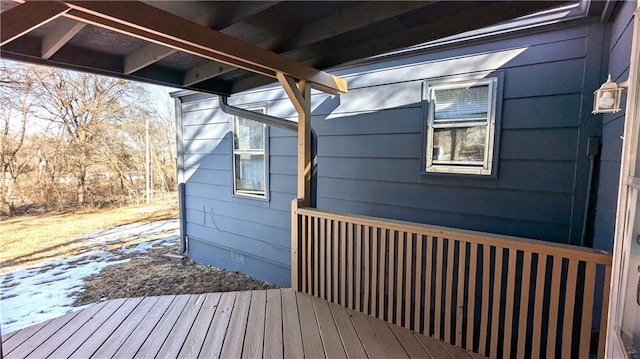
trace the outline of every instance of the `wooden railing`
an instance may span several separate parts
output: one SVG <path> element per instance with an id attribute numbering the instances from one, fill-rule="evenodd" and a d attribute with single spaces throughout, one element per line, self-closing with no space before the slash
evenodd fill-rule
<path id="1" fill-rule="evenodd" d="M 298 208 L 298 201 L 292 203 L 292 288 L 299 290 L 492 358 L 588 358 L 591 353 L 603 358 L 609 283 L 611 272 L 611 255 L 587 248 L 534 240 L 354 215 L 347 215 L 307 208 Z M 591 331 L 596 316 L 600 318 L 599 330 Z M 601 295 L 599 305 L 594 305 L 597 296 Z"/>

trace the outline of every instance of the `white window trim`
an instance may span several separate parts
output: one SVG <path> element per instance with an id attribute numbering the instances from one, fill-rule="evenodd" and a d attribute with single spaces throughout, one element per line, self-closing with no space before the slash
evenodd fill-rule
<path id="1" fill-rule="evenodd" d="M 490 77 L 481 79 L 458 81 L 436 82 L 426 84 L 426 94 L 428 103 L 426 140 L 425 153 L 425 172 L 432 173 L 470 174 L 477 175 L 491 175 L 493 168 L 494 148 L 496 125 L 496 114 L 498 87 L 498 77 Z M 469 127 L 475 123 L 467 122 L 464 125 L 460 124 L 434 125 L 435 107 L 432 103 L 433 94 L 435 90 L 460 88 L 461 87 L 482 86 L 487 85 L 489 89 L 488 97 L 489 101 L 487 114 L 486 149 L 482 165 L 477 165 L 475 161 L 467 163 L 460 161 L 454 161 L 434 163 L 433 158 L 433 145 L 434 129 L 438 127 L 446 128 L 459 127 Z M 478 123 L 484 125 L 484 120 Z"/>
<path id="2" fill-rule="evenodd" d="M 269 186 L 269 128 L 266 124 L 262 124 L 263 128 L 263 139 L 264 147 L 262 151 L 256 150 L 237 150 L 235 147 L 234 135 L 235 137 L 235 123 L 237 119 L 241 118 L 253 120 L 249 118 L 238 116 L 233 116 L 230 123 L 232 136 L 231 143 L 232 150 L 231 155 L 232 179 L 233 195 L 239 197 L 264 200 L 269 200 Z M 250 191 L 239 190 L 237 187 L 236 178 L 236 154 L 263 154 L 264 159 L 263 163 L 264 183 L 264 193 L 260 194 L 254 193 Z M 247 110 L 266 114 L 266 107 L 258 107 L 256 108 L 249 108 Z"/>

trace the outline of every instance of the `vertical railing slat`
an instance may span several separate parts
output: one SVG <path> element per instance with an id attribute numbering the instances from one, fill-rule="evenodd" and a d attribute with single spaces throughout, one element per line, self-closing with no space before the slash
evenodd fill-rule
<path id="1" fill-rule="evenodd" d="M 607 329 L 608 325 L 607 321 L 608 317 L 609 299 L 610 295 L 611 273 L 612 267 L 609 265 L 604 266 L 605 271 L 604 276 L 604 281 L 602 293 L 603 297 L 602 299 L 600 326 L 598 342 L 597 355 L 597 359 L 603 359 L 605 356 L 605 352 L 606 344 L 605 346 Z"/>
<path id="2" fill-rule="evenodd" d="M 562 354 L 563 358 L 570 358 L 572 346 L 571 344 L 572 340 L 573 324 L 575 300 L 576 282 L 578 266 L 578 260 L 574 259 L 569 259 L 569 264 L 567 278 L 565 297 L 563 325 L 562 346 Z"/>
<path id="3" fill-rule="evenodd" d="M 381 228 L 381 240 L 379 254 L 380 255 L 379 262 L 378 300 L 378 318 L 383 319 L 385 316 L 385 286 L 386 264 L 386 245 L 387 231 L 385 228 Z"/>
<path id="4" fill-rule="evenodd" d="M 369 299 L 370 295 L 370 268 L 369 264 L 371 260 L 370 257 L 370 231 L 369 233 L 370 227 L 365 225 L 363 237 L 364 241 L 364 251 L 365 265 L 363 266 L 364 270 L 364 305 L 363 310 L 365 314 L 370 314 L 370 303 Z"/>
<path id="5" fill-rule="evenodd" d="M 444 326 L 445 330 L 445 334 L 444 338 L 447 343 L 452 343 L 451 328 L 452 321 L 453 289 L 453 281 L 455 250 L 455 241 L 449 237 L 447 240 L 447 260 L 446 275 L 444 282 L 446 287 L 445 296 L 445 308 L 444 312 L 445 316 L 445 324 Z"/>
<path id="6" fill-rule="evenodd" d="M 431 334 L 430 327 L 432 322 L 431 311 L 431 300 L 433 295 L 432 290 L 432 283 L 433 253 L 434 237 L 427 235 L 425 246 L 426 244 L 425 277 L 425 293 L 424 330 L 424 334 L 430 336 Z"/>
<path id="7" fill-rule="evenodd" d="M 552 282 L 551 280 L 550 299 L 549 318 L 548 322 L 549 324 L 547 332 L 547 343 L 546 358 L 554 358 L 555 356 L 556 339 L 557 335 L 558 314 L 560 293 L 560 286 L 562 267 L 562 263 L 563 261 L 561 257 L 553 257 Z"/>
<path id="8" fill-rule="evenodd" d="M 437 242 L 436 267 L 436 272 L 435 303 L 434 307 L 435 311 L 434 334 L 435 339 L 442 339 L 441 330 L 441 321 L 442 301 L 443 279 L 443 262 L 442 258 L 444 257 L 444 241 L 442 237 L 438 237 Z"/>
<path id="9" fill-rule="evenodd" d="M 484 244 L 482 247 L 483 256 L 482 273 L 482 293 L 481 314 L 480 329 L 479 352 L 484 355 L 486 352 L 487 333 L 489 329 L 489 312 L 491 304 L 489 303 L 490 285 L 489 287 L 490 277 L 490 246 Z"/>
<path id="10" fill-rule="evenodd" d="M 465 277 L 464 279 L 466 264 L 466 242 L 459 242 L 458 276 L 457 284 L 458 284 L 457 290 L 456 321 L 456 325 L 455 329 L 456 333 L 455 342 L 456 345 L 462 347 L 463 328 L 464 306 L 464 299 Z"/>
<path id="11" fill-rule="evenodd" d="M 372 230 L 372 259 L 371 290 L 371 315 L 377 317 L 378 315 L 379 302 L 377 293 L 379 289 L 377 285 L 378 281 L 378 268 L 379 264 L 378 257 L 379 228 L 375 227 Z"/>
<path id="12" fill-rule="evenodd" d="M 348 264 L 347 283 L 348 289 L 347 291 L 348 297 L 346 306 L 350 308 L 354 309 L 354 298 L 353 294 L 354 280 L 354 265 L 353 261 L 354 255 L 354 241 L 353 224 L 348 222 L 346 227 L 347 247 L 347 266 Z"/>
<path id="13" fill-rule="evenodd" d="M 393 309 L 395 293 L 394 289 L 394 280 L 395 258 L 395 249 L 397 238 L 397 231 L 390 230 L 389 235 L 388 264 L 388 283 L 386 301 L 387 299 L 387 321 L 392 322 L 393 320 Z"/>
<path id="14" fill-rule="evenodd" d="M 585 268 L 585 276 L 583 296 L 581 327 L 580 343 L 579 344 L 580 351 L 579 358 L 587 358 L 589 354 L 591 334 L 592 314 L 595 291 L 595 279 L 596 265 L 592 262 L 587 262 Z"/>
<path id="15" fill-rule="evenodd" d="M 540 255 L 539 253 L 538 258 L 536 278 L 536 284 L 535 303 L 533 313 L 532 352 L 532 359 L 540 358 L 541 351 L 540 344 L 541 346 L 542 328 L 543 306 L 547 260 L 548 255 Z"/>
<path id="16" fill-rule="evenodd" d="M 356 240 L 355 249 L 356 263 L 355 267 L 356 273 L 355 285 L 356 293 L 356 304 L 354 309 L 361 311 L 362 305 L 362 292 L 362 257 L 363 253 L 362 244 L 362 229 L 360 225 L 356 224 L 355 226 Z"/>
<path id="17" fill-rule="evenodd" d="M 527 325 L 527 319 L 531 273 L 531 261 L 532 253 L 525 251 L 523 254 L 523 266 L 521 282 L 520 303 L 518 337 L 517 357 L 524 357 L 526 341 L 527 339 L 526 333 Z"/>
<path id="18" fill-rule="evenodd" d="M 515 286 L 516 268 L 517 250 L 513 249 L 509 249 L 508 253 L 509 259 L 508 259 L 507 282 L 505 297 L 506 302 L 505 309 L 505 319 L 504 334 L 503 357 L 507 358 L 511 357 L 512 328 L 514 311 L 513 311 L 515 296 Z"/>
<path id="19" fill-rule="evenodd" d="M 405 322 L 404 327 L 410 329 L 411 327 L 411 314 L 412 310 L 411 306 L 412 300 L 412 286 L 413 256 L 413 237 L 414 237 L 413 233 L 407 233 L 407 241 L 405 255 L 406 253 L 406 258 L 405 262 L 406 266 L 405 283 L 404 285 L 405 289 L 405 306 L 404 304 L 405 316 L 404 320 Z"/>
<path id="20" fill-rule="evenodd" d="M 301 268 L 301 291 L 307 293 L 308 293 L 307 278 L 307 263 L 309 257 L 307 251 L 307 242 L 308 238 L 306 230 L 306 224 L 307 216 L 303 215 L 300 215 L 300 227 L 299 231 L 301 244 L 301 251 L 302 255 L 300 256 L 301 260 L 300 266 Z"/>
<path id="21" fill-rule="evenodd" d="M 416 270 L 415 293 L 414 318 L 414 326 L 413 330 L 417 332 L 421 332 L 420 323 L 420 312 L 422 292 L 422 283 L 423 279 L 422 274 L 422 264 L 423 242 L 425 237 L 418 233 L 416 236 Z"/>
<path id="22" fill-rule="evenodd" d="M 326 260 L 325 274 L 326 280 L 325 299 L 329 301 L 333 300 L 333 283 L 332 279 L 333 271 L 333 231 L 331 226 L 332 220 L 325 218 L 325 233 L 324 237 L 326 242 L 326 251 L 325 251 L 327 259 Z"/>
<path id="23" fill-rule="evenodd" d="M 346 254 L 347 250 L 346 229 L 346 225 L 345 221 L 340 221 L 340 230 L 341 252 L 341 281 L 340 285 L 341 299 L 340 304 L 347 307 L 346 300 L 346 290 L 347 282 L 346 284 L 347 278 L 346 280 L 347 267 Z"/>
<path id="24" fill-rule="evenodd" d="M 478 259 L 477 254 L 478 245 L 475 243 L 470 243 L 469 275 L 468 303 L 467 310 L 467 336 L 465 349 L 473 351 L 474 349 L 473 341 L 474 339 L 475 315 L 475 294 L 477 271 L 477 263 Z"/>
<path id="25" fill-rule="evenodd" d="M 326 246 L 325 219 L 320 217 L 319 221 L 320 223 L 319 227 L 320 256 L 319 254 L 320 280 L 320 289 L 319 296 L 324 299 L 325 295 L 324 291 L 326 282 L 325 281 L 325 271 L 326 251 L 325 253 Z"/>
<path id="26" fill-rule="evenodd" d="M 314 263 L 313 280 L 314 286 L 313 284 L 314 290 L 313 295 L 318 297 L 319 293 L 319 241 L 320 243 L 319 236 L 319 217 L 313 217 L 313 229 L 314 251 Z"/>
<path id="27" fill-rule="evenodd" d="M 340 262 L 340 241 L 338 237 L 338 222 L 335 220 L 331 220 L 331 230 L 333 233 L 333 294 L 330 299 L 335 303 L 338 303 L 338 284 L 341 282 L 338 278 L 338 270 Z"/>
<path id="28" fill-rule="evenodd" d="M 395 321 L 390 320 L 401 327 L 401 320 L 402 322 L 401 313 L 403 300 L 403 281 L 404 255 L 404 236 L 405 232 L 396 232 L 397 248 L 398 246 L 397 255 L 397 265 L 393 268 L 397 268 L 397 279 L 396 276 L 390 268 L 390 275 L 396 278 L 396 290 L 392 293 L 394 293 L 396 309 Z"/>
<path id="29" fill-rule="evenodd" d="M 307 266 L 307 293 L 310 294 L 312 293 L 313 283 L 312 274 L 313 276 L 312 263 L 312 255 L 313 251 L 312 248 L 313 244 L 312 225 L 312 217 L 307 215 L 307 225 L 306 223 L 307 229 Z"/>
<path id="30" fill-rule="evenodd" d="M 502 285 L 503 263 L 503 255 L 504 249 L 496 246 L 495 253 L 494 278 L 493 293 L 493 298 L 492 319 L 491 326 L 494 330 L 491 334 L 491 339 L 489 353 L 489 358 L 497 358 L 499 333 L 500 308 Z"/>

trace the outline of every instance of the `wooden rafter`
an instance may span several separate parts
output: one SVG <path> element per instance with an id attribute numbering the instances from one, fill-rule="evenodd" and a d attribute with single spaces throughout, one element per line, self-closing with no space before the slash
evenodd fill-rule
<path id="1" fill-rule="evenodd" d="M 195 84 L 215 77 L 231 71 L 235 69 L 235 67 L 228 65 L 222 64 L 218 62 L 209 62 L 205 64 L 187 71 L 184 77 L 183 86 L 190 86 Z"/>
<path id="2" fill-rule="evenodd" d="M 330 93 L 347 92 L 347 85 L 345 80 L 289 59 L 206 27 L 140 2 L 129 2 L 125 4 L 117 2 L 78 1 L 65 3 L 71 8 L 65 16 L 172 48 L 216 61 L 224 63 L 263 75 L 275 78 L 277 73 L 281 72 L 298 79 L 307 80 L 314 88 Z"/>
<path id="3" fill-rule="evenodd" d="M 87 24 L 69 19 L 61 19 L 55 30 L 43 38 L 42 45 L 42 59 L 48 59 L 52 56 L 85 26 Z"/>
<path id="4" fill-rule="evenodd" d="M 314 43 L 342 34 L 362 28 L 369 25 L 401 15 L 405 13 L 431 5 L 435 1 L 412 1 L 408 2 L 392 1 L 376 3 L 374 7 L 367 1 L 330 16 L 324 17 L 304 27 L 300 32 L 296 33 L 294 39 L 286 46 L 289 48 L 294 48 Z M 345 19 L 349 20 L 347 23 Z"/>
<path id="5" fill-rule="evenodd" d="M 2 31 L 0 31 L 0 47 L 40 26 L 53 20 L 60 16 L 68 10 L 68 7 L 61 3 L 57 2 L 50 2 L 33 2 L 25 3 L 5 11 L 0 14 L 0 24 L 2 24 Z"/>
<path id="6" fill-rule="evenodd" d="M 124 60 L 124 64 L 125 74 L 130 74 L 154 63 L 178 51 L 178 50 L 154 43 L 151 43 L 127 56 Z M 220 31 L 237 21 L 240 21 L 277 4 L 280 1 L 272 1 L 270 2 L 262 2 L 258 4 L 246 3 L 240 3 L 239 10 L 228 16 L 223 19 L 222 29 L 214 29 Z M 205 76 L 203 69 L 193 69 L 197 73 L 201 75 L 196 78 L 200 81 L 190 82 L 189 85 L 199 82 L 218 75 L 220 73 Z M 210 15 L 206 13 L 199 16 L 194 22 L 207 27 Z"/>

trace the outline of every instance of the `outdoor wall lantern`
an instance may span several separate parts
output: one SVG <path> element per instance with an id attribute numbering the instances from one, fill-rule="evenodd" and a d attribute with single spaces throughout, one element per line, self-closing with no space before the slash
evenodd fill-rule
<path id="1" fill-rule="evenodd" d="M 599 89 L 594 92 L 594 97 L 593 114 L 604 113 L 614 113 L 621 110 L 620 106 L 622 89 L 628 87 L 628 83 L 626 81 L 619 84 L 612 81 L 610 73 L 607 80 Z"/>

